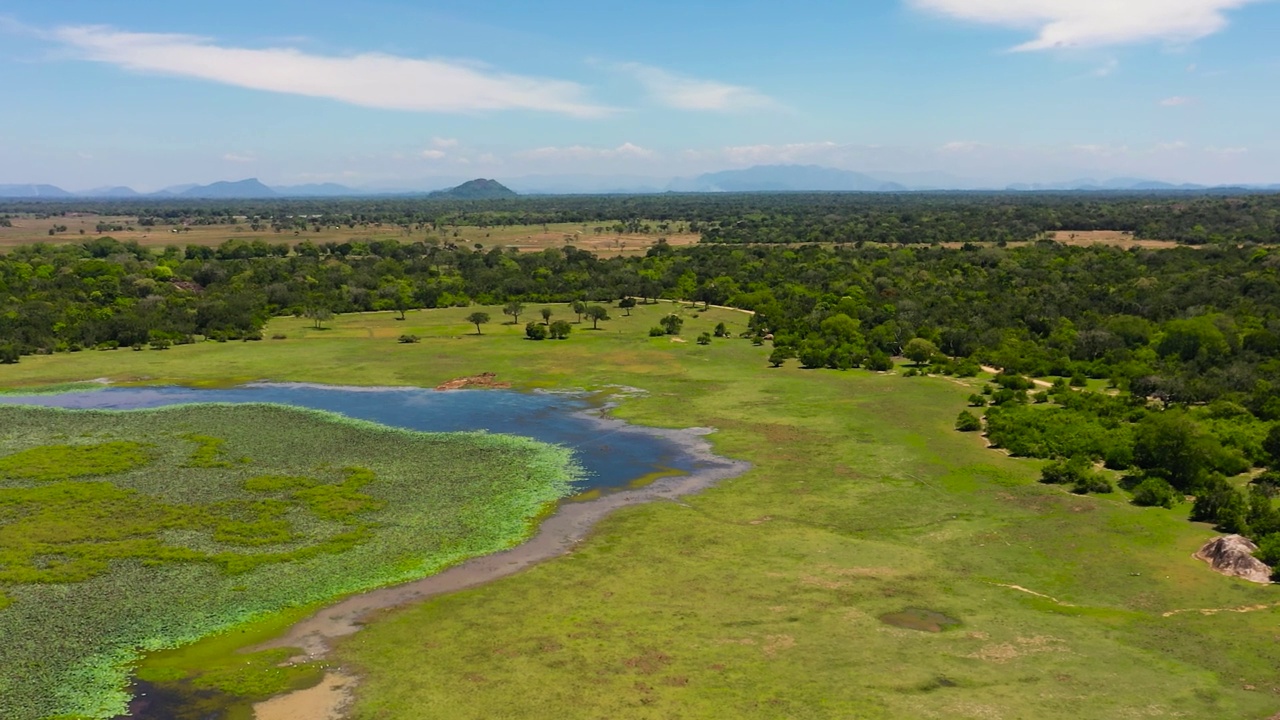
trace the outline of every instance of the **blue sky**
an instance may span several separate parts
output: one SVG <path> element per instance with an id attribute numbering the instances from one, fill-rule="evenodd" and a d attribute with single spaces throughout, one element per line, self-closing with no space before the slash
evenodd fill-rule
<path id="1" fill-rule="evenodd" d="M 1192 182 L 1280 182 L 1280 0 L 1016 0 L 708 1 L 486 0 L 336 2 L 332 0 L 184 3 L 131 0 L 0 0 L 0 182 L 48 182 L 75 190 L 121 183 L 148 190 L 171 184 L 257 176 L 274 185 L 332 181 L 357 186 L 398 186 L 435 178 L 580 173 L 664 178 L 756 164 L 812 163 L 876 173 L 944 173 L 996 183 L 1132 176 Z"/>

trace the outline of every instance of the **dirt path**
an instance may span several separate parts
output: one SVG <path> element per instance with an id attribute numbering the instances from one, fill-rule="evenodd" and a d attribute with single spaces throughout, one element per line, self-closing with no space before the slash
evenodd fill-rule
<path id="1" fill-rule="evenodd" d="M 983 371 L 996 375 L 1001 374 L 1002 370 L 993 366 L 984 365 L 980 366 Z M 1037 387 L 1046 388 L 1052 388 L 1053 384 L 1047 381 L 1033 378 L 1032 381 Z"/>

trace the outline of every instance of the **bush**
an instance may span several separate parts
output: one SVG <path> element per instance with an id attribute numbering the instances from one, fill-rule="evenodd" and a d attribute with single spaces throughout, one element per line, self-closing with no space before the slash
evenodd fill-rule
<path id="1" fill-rule="evenodd" d="M 1164 479 L 1156 477 L 1147 477 L 1133 489 L 1133 504 L 1148 507 L 1163 507 L 1169 510 L 1182 501 L 1183 496 Z"/>
<path id="2" fill-rule="evenodd" d="M 150 341 L 150 345 L 153 350 L 166 350 L 168 349 L 173 345 L 169 339 L 159 338 L 154 340 Z"/>
<path id="3" fill-rule="evenodd" d="M 20 353 L 16 345 L 10 343 L 0 344 L 0 364 L 18 364 L 20 357 Z"/>
<path id="4" fill-rule="evenodd" d="M 966 378 L 976 377 L 981 373 L 981 368 L 979 364 L 971 360 L 966 359 L 957 364 L 954 369 L 954 373 L 957 377 Z"/>
<path id="5" fill-rule="evenodd" d="M 866 367 L 870 370 L 880 372 L 887 372 L 894 369 L 894 363 L 887 355 L 882 352 L 877 351 L 870 355 L 866 361 Z"/>
<path id="6" fill-rule="evenodd" d="M 288 335 L 278 333 L 272 335 L 271 338 L 273 340 L 286 340 Z"/>
<path id="7" fill-rule="evenodd" d="M 560 320 L 552 323 L 547 329 L 548 335 L 551 339 L 562 340 L 567 338 L 573 329 L 572 325 L 566 320 Z"/>
<path id="8" fill-rule="evenodd" d="M 1108 493 L 1114 490 L 1111 481 L 1093 468 L 1089 460 L 1083 456 L 1076 456 L 1067 460 L 1057 459 L 1046 465 L 1042 471 L 1041 482 L 1048 484 L 1072 484 L 1072 492 L 1077 494 L 1100 493 Z"/>
<path id="9" fill-rule="evenodd" d="M 1276 580 L 1278 575 L 1280 575 L 1280 533 L 1274 533 L 1258 539 L 1257 544 L 1259 548 L 1254 554 L 1257 559 L 1273 567 L 1274 573 L 1271 579 Z"/>
<path id="10" fill-rule="evenodd" d="M 398 342 L 402 344 L 412 344 L 419 343 L 420 339 L 417 335 L 409 334 L 403 334 L 398 337 Z"/>
<path id="11" fill-rule="evenodd" d="M 661 327 L 655 326 L 650 328 L 649 333 L 649 337 L 662 337 L 666 335 L 666 331 Z"/>
<path id="12" fill-rule="evenodd" d="M 969 396 L 968 401 L 971 407 L 979 408 L 986 407 L 988 403 L 986 399 L 983 395 L 975 393 Z"/>
<path id="13" fill-rule="evenodd" d="M 696 341 L 698 345 L 710 345 L 712 340 L 711 334 L 706 332 L 702 332 L 698 337 Z"/>
<path id="14" fill-rule="evenodd" d="M 527 338 L 537 341 L 545 340 L 549 334 L 547 326 L 535 322 L 531 322 L 526 325 L 525 330 Z"/>
<path id="15" fill-rule="evenodd" d="M 768 361 L 773 368 L 781 367 L 786 361 L 795 357 L 795 351 L 788 346 L 778 346 L 773 349 Z"/>
<path id="16" fill-rule="evenodd" d="M 975 415 L 968 411 L 962 411 L 959 415 L 955 424 L 955 429 L 961 432 L 976 432 L 982 430 L 982 424 L 980 419 Z"/>
<path id="17" fill-rule="evenodd" d="M 729 333 L 726 325 L 722 321 L 716 325 L 714 332 L 716 338 L 724 338 L 729 337 Z"/>

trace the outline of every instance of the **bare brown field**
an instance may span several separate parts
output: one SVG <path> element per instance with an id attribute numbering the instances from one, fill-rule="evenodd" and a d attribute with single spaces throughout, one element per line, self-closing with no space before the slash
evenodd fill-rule
<path id="1" fill-rule="evenodd" d="M 1125 249 L 1136 247 L 1147 249 L 1165 249 L 1179 247 L 1179 243 L 1173 241 L 1146 239 L 1136 239 L 1130 232 L 1104 230 L 1102 231 L 1061 231 L 1053 234 L 1053 239 L 1061 243 L 1074 246 L 1088 246 L 1098 244 L 1120 247 Z"/>
<path id="2" fill-rule="evenodd" d="M 0 249 L 34 243 L 75 244 L 106 235 L 123 242 L 134 241 L 145 247 L 183 246 L 190 245 L 216 246 L 233 239 L 294 244 L 308 239 L 316 243 L 357 241 L 362 242 L 392 239 L 406 243 L 433 239 L 466 247 L 512 247 L 526 253 L 569 245 L 604 256 L 643 254 L 663 236 L 674 247 L 698 243 L 698 234 L 617 234 L 611 231 L 595 234 L 594 225 L 612 225 L 600 222 L 589 227 L 571 223 L 483 228 L 471 226 L 451 228 L 443 232 L 408 230 L 392 225 L 374 225 L 351 228 L 321 228 L 320 232 L 303 231 L 295 232 L 252 231 L 248 226 L 228 225 L 193 226 L 167 225 L 99 233 L 96 226 L 101 223 L 131 227 L 137 218 L 126 216 L 102 216 L 86 214 L 45 219 L 22 217 L 12 219 L 13 227 L 0 227 Z M 49 229 L 66 225 L 67 231 L 49 235 Z"/>

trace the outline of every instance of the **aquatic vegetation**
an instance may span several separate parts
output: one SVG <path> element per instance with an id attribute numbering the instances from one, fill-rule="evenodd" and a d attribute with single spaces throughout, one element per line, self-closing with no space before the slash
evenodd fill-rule
<path id="1" fill-rule="evenodd" d="M 206 405 L 131 412 L 78 412 L 20 407 L 0 409 L 0 636 L 19 640 L 0 644 L 0 704 L 14 720 L 62 715 L 108 717 L 123 710 L 125 673 L 136 652 L 172 648 L 266 614 L 436 572 L 465 558 L 509 547 L 530 533 L 530 521 L 567 492 L 577 472 L 569 451 L 520 438 L 479 433 L 431 434 L 402 431 L 322 413 L 265 405 Z M 233 694 L 271 680 L 230 666 L 201 679 Z M 279 682 L 295 682 L 297 673 L 277 673 Z"/>

